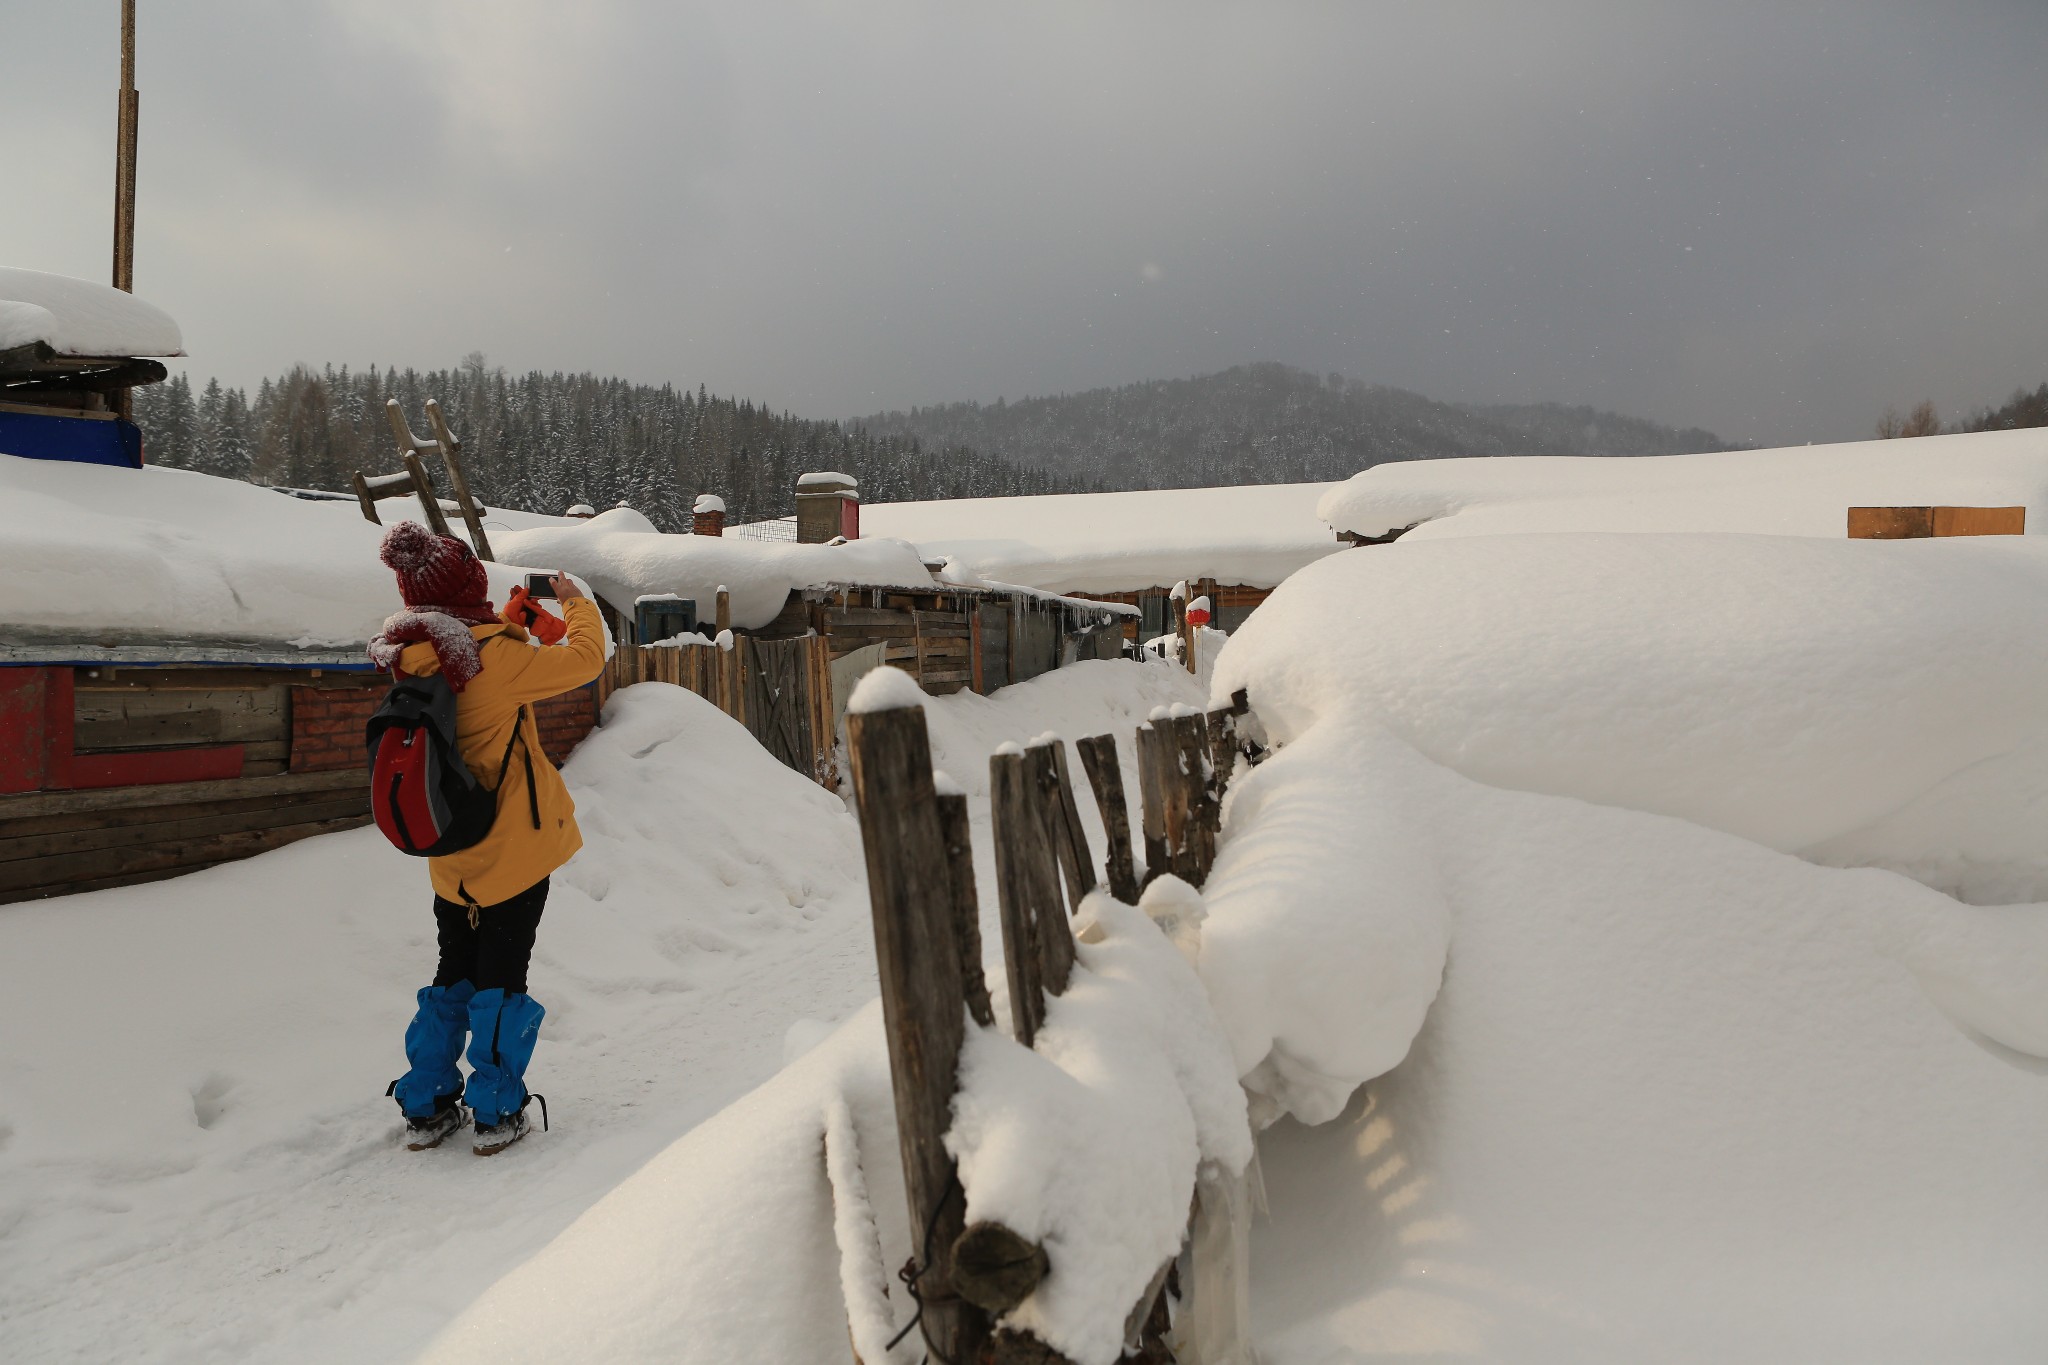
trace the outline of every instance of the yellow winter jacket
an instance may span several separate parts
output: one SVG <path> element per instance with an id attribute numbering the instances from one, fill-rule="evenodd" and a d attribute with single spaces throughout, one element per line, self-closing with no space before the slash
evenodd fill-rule
<path id="1" fill-rule="evenodd" d="M 483 669 L 457 697 L 457 742 L 464 762 L 483 785 L 494 785 L 510 743 L 511 761 L 505 772 L 494 823 L 484 839 L 467 849 L 427 860 L 434 893 L 450 901 L 487 907 L 508 900 L 557 870 L 582 846 L 572 800 L 558 771 L 544 754 L 530 704 L 590 682 L 601 672 L 605 659 L 603 627 L 597 605 L 587 598 L 562 602 L 568 632 L 560 645 L 535 648 L 523 627 L 503 623 L 470 627 L 478 645 Z M 439 663 L 428 642 L 407 645 L 397 663 L 406 674 L 418 676 L 439 672 Z M 532 793 L 529 797 L 526 760 L 532 758 Z M 534 828 L 533 810 L 537 798 L 540 828 Z M 515 725 L 521 737 L 513 743 Z"/>

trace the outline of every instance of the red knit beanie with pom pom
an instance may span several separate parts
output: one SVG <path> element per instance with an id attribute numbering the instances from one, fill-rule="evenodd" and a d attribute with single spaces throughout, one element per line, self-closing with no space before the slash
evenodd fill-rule
<path id="1" fill-rule="evenodd" d="M 379 547 L 380 560 L 395 571 L 402 599 L 408 608 L 442 610 L 458 616 L 489 615 L 489 580 L 483 564 L 466 543 L 453 537 L 437 535 L 414 521 L 400 521 L 389 529 Z"/>

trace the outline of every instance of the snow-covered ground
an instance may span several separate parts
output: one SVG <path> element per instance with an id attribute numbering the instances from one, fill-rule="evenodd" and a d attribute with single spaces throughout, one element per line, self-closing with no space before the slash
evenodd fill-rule
<path id="1" fill-rule="evenodd" d="M 971 1204 L 1043 1230 L 1059 1266 L 1089 1266 L 1024 1311 L 1087 1365 L 1114 1358 L 1099 1328 L 1179 1214 L 1180 1187 L 1071 1148 L 1102 1111 L 1068 1107 L 1084 1072 L 1146 1094 L 1162 1170 L 1199 1150 L 1223 1164 L 1246 1113 L 1210 1103 L 1219 1073 L 1242 1080 L 1271 1208 L 1254 1233 L 1252 1324 L 1265 1365 L 1435 1358 L 1507 1362 L 2036 1360 L 2048 1353 L 2048 1167 L 2038 1152 L 2048 1121 L 2048 678 L 2048 542 L 2032 537 L 1852 543 L 1838 525 L 1849 502 L 2033 503 L 2040 435 L 1949 446 L 1945 471 L 1925 467 L 1937 440 L 1717 474 L 1701 463 L 1532 461 L 1521 493 L 1437 487 L 1433 523 L 1392 544 L 1329 555 L 1293 574 L 1195 679 L 1167 664 L 1084 663 L 998 693 L 928 703 L 935 759 L 970 795 L 987 944 L 996 944 L 986 758 L 1002 742 L 1131 730 L 1154 707 L 1247 691 L 1276 753 L 1233 785 L 1217 867 L 1203 894 L 1169 890 L 1172 936 L 1111 910 L 1038 1060 L 978 1038 L 955 1134 Z M 560 1126 L 499 1160 L 398 1152 L 383 1086 L 431 950 L 420 871 L 364 830 L 176 880 L 0 911 L 0 1360 L 508 1361 L 917 1360 L 881 1345 L 910 1315 L 891 1273 L 909 1254 L 856 828 L 842 803 L 777 766 L 722 714 L 653 683 L 621 692 L 569 767 L 589 845 L 556 882 L 533 982 L 552 1013 L 534 1075 Z M 1112 1055 L 1061 1029 L 1124 1009 L 1152 998 Z M 1792 516 L 1770 535 L 1734 517 L 1775 473 Z"/>
<path id="2" fill-rule="evenodd" d="M 633 1172 L 782 1067 L 785 1043 L 810 1044 L 875 996 L 875 975 L 858 831 L 842 802 L 776 764 L 741 728 L 684 690 L 647 683 L 615 695 L 600 728 L 566 766 L 587 847 L 555 880 L 531 978 L 550 1015 L 531 1079 L 553 1104 L 556 1129 L 488 1163 L 460 1149 L 403 1153 L 384 1084 L 403 1067 L 400 1040 L 414 990 L 431 972 L 433 941 L 423 870 L 366 830 L 324 837 L 168 882 L 8 907 L 0 917 L 0 1360 L 353 1362 L 409 1359 L 468 1305 L 616 1187 L 629 1205 L 664 1166 Z M 971 793 L 984 886 L 994 874 L 986 837 L 986 756 L 997 744 L 1045 732 L 1128 734 L 1153 706 L 1195 699 L 1198 684 L 1174 667 L 1103 661 L 1078 665 L 985 698 L 963 693 L 930 704 L 936 753 Z M 776 1266 L 820 1262 L 838 1284 L 828 1217 L 820 1248 L 777 1242 L 772 1221 L 752 1230 Z M 803 1305 L 795 1317 L 845 1345 L 846 1315 L 836 1300 Z M 685 1248 L 715 1270 L 751 1255 L 739 1227 L 732 1238 Z M 679 1148 L 696 1198 L 726 1198 L 714 1164 L 695 1164 L 691 1138 Z M 745 1157 L 772 1158 L 774 1125 L 742 1126 Z M 537 1340 L 497 1359 L 593 1359 L 581 1348 L 545 1356 Z M 556 1298 L 572 1346 L 597 1329 Z M 693 1282 L 640 1279 L 652 1299 L 676 1299 Z M 741 1291 L 711 1282 L 691 1304 L 744 1301 Z M 868 1163 L 883 1188 L 896 1176 L 893 1149 Z M 751 1305 L 791 1317 L 789 1303 Z"/>

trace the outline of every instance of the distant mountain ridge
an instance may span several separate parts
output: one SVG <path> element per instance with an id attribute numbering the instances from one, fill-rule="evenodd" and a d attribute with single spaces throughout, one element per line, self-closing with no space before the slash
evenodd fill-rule
<path id="1" fill-rule="evenodd" d="M 1265 361 L 1188 379 L 1154 381 L 1064 395 L 990 404 L 958 403 L 877 414 L 843 424 L 877 438 L 914 438 L 930 448 L 963 445 L 1014 465 L 1095 480 L 1116 489 L 1333 480 L 1382 462 L 1458 456 L 1523 455 L 1654 456 L 1736 448 L 1705 429 L 1677 429 L 1588 407 L 1551 404 L 1477 406 L 1442 402 L 1408 391 Z"/>

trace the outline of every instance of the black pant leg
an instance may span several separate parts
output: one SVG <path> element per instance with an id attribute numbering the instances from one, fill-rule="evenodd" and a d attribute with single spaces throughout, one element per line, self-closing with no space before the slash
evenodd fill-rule
<path id="1" fill-rule="evenodd" d="M 509 995 L 526 993 L 528 965 L 550 884 L 545 877 L 539 883 L 507 901 L 480 908 L 474 981 L 479 991 L 502 987 Z"/>
<path id="2" fill-rule="evenodd" d="M 475 981 L 478 953 L 478 933 L 470 927 L 468 907 L 436 896 L 434 903 L 439 952 L 439 964 L 432 984 L 437 987 L 445 987 L 463 980 Z"/>

